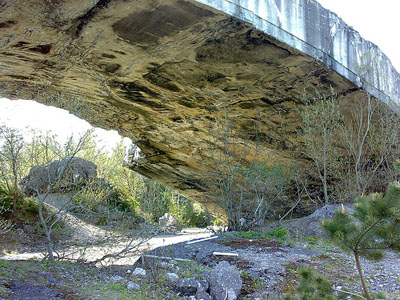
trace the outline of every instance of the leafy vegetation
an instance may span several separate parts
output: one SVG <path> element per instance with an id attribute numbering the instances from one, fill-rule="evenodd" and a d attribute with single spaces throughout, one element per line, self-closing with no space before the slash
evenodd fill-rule
<path id="1" fill-rule="evenodd" d="M 264 233 L 255 231 L 241 231 L 237 233 L 237 236 L 241 238 L 250 239 L 260 239 L 275 240 L 282 244 L 283 244 L 287 243 L 289 231 L 286 228 L 280 227 L 276 229 L 275 230 Z"/>
<path id="2" fill-rule="evenodd" d="M 369 293 L 364 277 L 360 260 L 360 256 L 364 256 L 371 259 L 378 260 L 383 258 L 383 250 L 388 249 L 393 249 L 400 250 L 400 187 L 398 183 L 391 183 L 385 195 L 381 193 L 361 196 L 357 199 L 357 202 L 354 207 L 355 210 L 353 214 L 349 214 L 343 207 L 336 212 L 333 219 L 323 223 L 324 228 L 328 231 L 330 235 L 339 246 L 346 251 L 350 251 L 354 256 L 362 287 L 365 295 L 368 300 L 372 299 Z"/>
<path id="3" fill-rule="evenodd" d="M 110 220 L 101 215 L 108 210 L 124 212 L 138 221 L 145 220 L 152 223 L 157 223 L 159 218 L 167 212 L 177 217 L 183 226 L 207 226 L 210 222 L 210 216 L 199 207 L 180 195 L 170 188 L 149 180 L 125 167 L 124 162 L 127 150 L 122 142 L 109 153 L 105 152 L 97 147 L 92 132 L 85 133 L 85 140 L 78 140 L 73 137 L 69 138 L 65 144 L 60 144 L 54 135 L 35 133 L 31 141 L 24 141 L 17 130 L 2 126 L 0 138 L 0 160 L 1 164 L 0 189 L 0 199 L 1 215 L 6 216 L 21 209 L 24 202 L 24 197 L 19 188 L 18 184 L 20 180 L 32 167 L 46 165 L 55 160 L 59 160 L 65 157 L 70 157 L 72 149 L 76 149 L 80 142 L 79 150 L 75 155 L 93 162 L 97 165 L 98 180 L 90 183 L 83 189 L 79 189 L 77 194 L 73 197 L 74 205 L 72 211 L 77 214 L 90 220 L 97 224 L 106 225 Z M 15 153 L 14 148 L 18 148 L 18 157 Z"/>
<path id="4" fill-rule="evenodd" d="M 398 146 L 400 135 L 400 122 L 398 116 L 384 104 L 371 98 L 368 94 L 362 94 L 351 103 L 347 103 L 332 91 L 329 95 L 318 94 L 312 99 L 307 99 L 299 111 L 303 121 L 300 133 L 304 143 L 303 152 L 313 163 L 314 167 L 303 170 L 305 175 L 317 179 L 320 183 L 321 189 L 308 194 L 312 201 L 325 203 L 340 202 L 352 202 L 358 195 L 375 192 L 383 192 L 388 184 L 396 177 L 396 171 L 393 167 L 394 162 L 400 155 Z"/>
<path id="5" fill-rule="evenodd" d="M 311 268 L 300 268 L 298 272 L 301 282 L 297 288 L 294 295 L 289 295 L 283 298 L 285 300 L 308 300 L 312 299 L 317 300 L 334 300 L 339 299 L 334 296 L 333 292 L 332 285 L 326 278 L 319 274 L 314 273 Z"/>

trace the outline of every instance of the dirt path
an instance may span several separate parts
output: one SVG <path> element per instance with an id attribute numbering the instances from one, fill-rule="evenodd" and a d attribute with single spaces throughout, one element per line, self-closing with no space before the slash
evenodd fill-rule
<path id="1" fill-rule="evenodd" d="M 88 223 L 78 218 L 69 212 L 71 205 L 71 201 L 73 194 L 50 194 L 46 197 L 44 202 L 50 211 L 59 213 L 63 215 L 63 220 L 66 226 L 66 229 L 72 231 L 72 240 L 79 242 L 94 243 L 100 241 L 111 234 L 110 232 L 103 229 L 97 226 Z"/>
<path id="2" fill-rule="evenodd" d="M 129 242 L 133 251 L 130 251 L 120 258 L 108 259 L 105 264 L 114 264 L 118 265 L 133 264 L 140 257 L 141 253 L 160 247 L 171 245 L 191 240 L 210 236 L 212 234 L 208 230 L 198 229 L 185 229 L 178 233 L 174 234 L 159 234 L 151 235 L 146 228 L 126 232 L 132 236 L 130 237 L 110 231 L 88 223 L 68 212 L 71 195 L 65 194 L 51 194 L 46 197 L 45 202 L 48 209 L 53 212 L 57 212 L 62 214 L 64 223 L 66 227 L 65 230 L 72 233 L 71 237 L 57 249 L 58 254 L 68 259 L 92 262 L 106 255 L 117 253 L 126 247 Z M 39 259 L 43 258 L 43 253 L 38 249 L 34 251 L 15 253 L 0 256 L 0 259 L 11 260 L 25 260 L 35 258 Z M 142 237 L 147 236 L 147 238 Z"/>

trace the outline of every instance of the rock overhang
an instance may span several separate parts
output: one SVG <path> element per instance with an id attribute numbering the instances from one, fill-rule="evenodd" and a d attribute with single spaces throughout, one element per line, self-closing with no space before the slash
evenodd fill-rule
<path id="1" fill-rule="evenodd" d="M 91 1 L 52 1 L 54 8 L 50 11 L 39 0 L 4 2 L 0 16 L 0 62 L 2 66 L 0 82 L 3 97 L 33 99 L 43 103 L 65 108 L 96 126 L 118 130 L 122 135 L 130 137 L 142 150 L 142 157 L 130 166 L 140 173 L 172 186 L 191 199 L 204 203 L 204 194 L 211 188 L 205 179 L 212 165 L 213 155 L 208 151 L 210 142 L 218 146 L 217 121 L 228 111 L 235 124 L 232 138 L 245 140 L 253 150 L 256 146 L 251 137 L 256 134 L 262 138 L 262 149 L 260 155 L 272 161 L 287 161 L 297 156 L 299 117 L 295 107 L 303 104 L 304 97 L 313 97 L 316 91 L 329 94 L 331 88 L 346 101 L 350 101 L 361 94 L 359 77 L 344 76 L 339 67 L 349 66 L 341 63 L 334 45 L 331 55 L 324 56 L 325 48 L 309 53 L 292 34 L 280 41 L 278 36 L 290 33 L 284 28 L 276 34 L 276 26 L 262 24 L 263 12 L 273 13 L 273 3 L 283 15 L 292 9 L 284 9 L 283 3 L 291 3 L 297 8 L 312 5 L 323 15 L 337 17 L 319 6 L 313 1 L 194 1 L 172 0 L 148 1 L 100 1 L 94 7 Z M 391 70 L 390 84 L 398 80 L 398 73 L 386 62 L 385 69 Z M 394 100 L 398 94 L 394 84 L 384 94 Z M 322 33 L 315 38 L 322 43 L 324 39 Z M 275 17 L 284 26 L 283 17 Z M 243 10 L 243 4 L 252 6 Z M 307 33 L 308 38 L 313 38 L 313 34 Z M 332 20 L 328 17 L 322 24 Z M 325 28 L 321 32 L 332 32 Z M 368 84 L 362 87 L 368 91 Z M 388 59 L 381 54 L 380 59 Z M 347 54 L 347 63 L 351 60 Z"/>

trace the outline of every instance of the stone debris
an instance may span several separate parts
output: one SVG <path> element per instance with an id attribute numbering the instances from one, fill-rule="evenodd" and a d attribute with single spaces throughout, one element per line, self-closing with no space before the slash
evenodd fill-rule
<path id="1" fill-rule="evenodd" d="M 145 275 L 147 274 L 145 269 L 141 268 L 137 268 L 133 271 L 132 275 L 143 277 L 147 276 Z"/>
<path id="2" fill-rule="evenodd" d="M 196 292 L 196 300 L 212 300 L 212 299 L 210 295 L 207 291 L 209 287 L 209 285 L 207 281 L 205 280 L 200 280 L 198 283 L 198 288 Z"/>
<path id="3" fill-rule="evenodd" d="M 124 279 L 124 278 L 118 275 L 114 275 L 116 276 L 112 276 L 111 279 L 114 281 L 120 281 Z"/>
<path id="4" fill-rule="evenodd" d="M 127 286 L 128 290 L 137 290 L 141 289 L 140 285 L 136 283 L 132 282 L 128 282 Z"/>
<path id="5" fill-rule="evenodd" d="M 177 274 L 173 273 L 167 273 L 166 275 L 169 281 L 174 282 L 178 281 L 179 280 L 179 276 Z"/>
<path id="6" fill-rule="evenodd" d="M 199 285 L 200 285 L 198 281 L 192 278 L 185 278 L 181 280 L 180 280 L 177 285 L 177 289 L 180 294 L 188 296 L 196 294 Z"/>
<path id="7" fill-rule="evenodd" d="M 179 229 L 183 228 L 182 227 L 177 218 L 167 213 L 166 213 L 160 218 L 159 219 L 159 226 L 163 228 L 167 228 L 172 227 Z"/>
<path id="8" fill-rule="evenodd" d="M 203 276 L 208 282 L 211 296 L 215 300 L 236 300 L 241 290 L 242 284 L 242 280 L 239 271 L 233 266 L 231 266 L 227 261 L 221 261 L 213 270 L 205 272 Z"/>

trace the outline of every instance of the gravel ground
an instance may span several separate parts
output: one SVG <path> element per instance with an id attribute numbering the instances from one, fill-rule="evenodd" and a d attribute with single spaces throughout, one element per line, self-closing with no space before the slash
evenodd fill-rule
<path id="1" fill-rule="evenodd" d="M 227 260 L 241 271 L 246 273 L 246 277 L 252 279 L 246 286 L 246 279 L 241 296 L 247 299 L 272 299 L 286 292 L 293 290 L 297 283 L 297 268 L 303 266 L 310 266 L 326 276 L 333 284 L 334 288 L 361 293 L 357 272 L 354 263 L 353 257 L 344 253 L 325 240 L 315 241 L 311 244 L 305 239 L 292 240 L 297 246 L 286 244 L 280 244 L 275 241 L 260 239 L 244 239 L 236 237 L 235 233 L 218 235 L 216 239 L 190 244 L 184 242 L 154 249 L 148 254 L 178 258 L 191 259 L 211 267 L 223 260 Z M 377 293 L 382 292 L 386 294 L 386 299 L 395 300 L 400 300 L 400 254 L 392 252 L 387 252 L 386 258 L 379 262 L 362 259 L 362 263 L 371 291 Z M 215 252 L 221 252 L 237 254 L 239 256 L 217 256 L 212 254 Z M 136 264 L 140 266 L 140 260 Z"/>
<path id="2" fill-rule="evenodd" d="M 361 293 L 359 281 L 353 257 L 344 253 L 330 242 L 322 238 L 310 239 L 299 233 L 293 235 L 283 244 L 268 239 L 246 239 L 237 237 L 237 233 L 233 232 L 213 235 L 214 239 L 195 243 L 187 242 L 212 236 L 207 230 L 193 229 L 187 229 L 179 233 L 154 236 L 139 247 L 138 251 L 127 257 L 112 262 L 117 265 L 140 265 L 141 260 L 137 260 L 142 252 L 154 255 L 176 258 L 190 259 L 212 268 L 220 261 L 225 260 L 236 266 L 242 273 L 244 284 L 240 299 L 272 299 L 284 292 L 289 292 L 294 290 L 298 282 L 297 269 L 302 266 L 310 266 L 326 276 L 333 284 L 335 288 L 355 292 Z M 367 282 L 372 292 L 378 293 L 382 292 L 386 295 L 385 299 L 400 300 L 400 253 L 386 252 L 386 258 L 378 262 L 362 259 L 362 264 Z M 66 222 L 74 232 L 73 236 L 90 237 L 84 242 L 101 240 L 110 235 L 107 231 L 86 223 L 72 216 L 68 215 Z M 83 259 L 93 260 L 109 252 L 115 251 L 119 248 L 123 247 L 125 242 L 121 241 L 103 245 L 93 245 L 86 247 Z M 304 220 L 292 220 L 294 228 L 305 228 L 309 232 L 311 228 L 316 229 L 319 223 L 318 219 L 303 218 Z M 10 260 L 37 258 L 41 256 L 40 252 L 33 253 L 30 248 L 29 253 L 8 253 L 0 258 Z M 81 255 L 79 246 L 67 248 L 67 251 Z M 216 256 L 213 252 L 232 253 L 238 256 Z M 63 294 L 49 295 L 50 299 L 64 298 Z M 17 280 L 14 287 L 16 291 L 23 291 Z M 47 204 L 60 205 L 55 200 Z"/>

